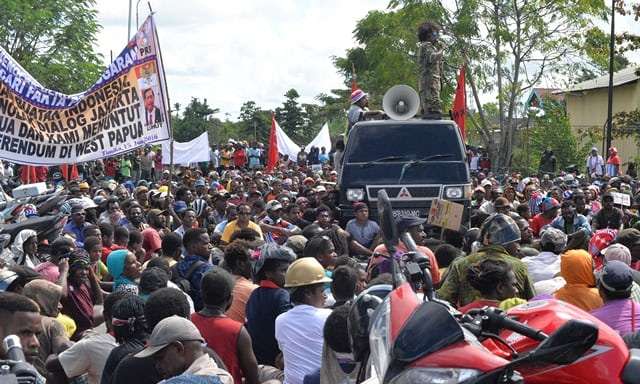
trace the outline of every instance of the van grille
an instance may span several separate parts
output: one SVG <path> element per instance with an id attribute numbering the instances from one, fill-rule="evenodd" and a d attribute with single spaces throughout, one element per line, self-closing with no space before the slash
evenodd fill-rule
<path id="1" fill-rule="evenodd" d="M 369 201 L 376 201 L 378 192 L 383 189 L 387 191 L 390 201 L 402 201 L 431 200 L 440 198 L 442 186 L 438 185 L 372 185 L 367 187 L 367 192 Z"/>

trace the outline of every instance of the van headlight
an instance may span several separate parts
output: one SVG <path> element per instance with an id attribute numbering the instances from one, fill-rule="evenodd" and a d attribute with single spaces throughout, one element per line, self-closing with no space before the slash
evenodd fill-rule
<path id="1" fill-rule="evenodd" d="M 404 384 L 423 383 L 423 384 L 434 383 L 450 384 L 461 383 L 476 376 L 480 373 L 478 370 L 457 368 L 416 368 L 414 369 L 407 369 L 396 377 L 391 380 L 390 384 Z"/>
<path id="2" fill-rule="evenodd" d="M 348 201 L 356 202 L 364 200 L 364 189 L 360 188 L 348 188 L 346 192 L 346 197 Z"/>
<path id="3" fill-rule="evenodd" d="M 464 188 L 461 186 L 456 186 L 454 187 L 446 187 L 444 192 L 445 198 L 450 199 L 462 199 L 464 196 Z"/>

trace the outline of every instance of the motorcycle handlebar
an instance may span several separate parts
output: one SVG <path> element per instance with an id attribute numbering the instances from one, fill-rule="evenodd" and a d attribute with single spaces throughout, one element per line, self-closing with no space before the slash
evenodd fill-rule
<path id="1" fill-rule="evenodd" d="M 498 313 L 491 311 L 493 319 L 498 327 L 507 329 L 515 332 L 530 338 L 538 341 L 542 341 L 548 338 L 546 334 L 540 330 L 530 327 L 518 321 L 512 319 L 502 312 Z"/>

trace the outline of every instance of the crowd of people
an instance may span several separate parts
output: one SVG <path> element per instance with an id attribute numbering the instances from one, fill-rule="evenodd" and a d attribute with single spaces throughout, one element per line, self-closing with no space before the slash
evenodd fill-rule
<path id="1" fill-rule="evenodd" d="M 291 160 L 284 157 L 273 171 L 264 170 L 264 152 L 260 144 L 235 142 L 215 149 L 211 163 L 176 168 L 173 175 L 162 164 L 162 152 L 149 148 L 129 156 L 78 166 L 77 178 L 52 166 L 44 179 L 65 198 L 51 210 L 68 217 L 60 236 L 50 241 L 32 228 L 18 232 L 0 255 L 0 337 L 19 335 L 27 360 L 37 369 L 39 382 L 58 383 L 217 383 L 275 383 L 298 384 L 348 381 L 356 370 L 346 323 L 353 298 L 369 286 L 391 283 L 390 262 L 379 224 L 370 216 L 366 202 L 353 203 L 354 219 L 342 218 L 336 186 L 343 143 L 331 155 L 320 149 Z M 582 171 L 554 176 L 499 175 L 474 171 L 469 220 L 458 231 L 428 227 L 426 219 L 409 216 L 397 218 L 398 231 L 407 232 L 426 256 L 437 295 L 463 312 L 488 305 L 507 309 L 527 301 L 554 298 L 582 308 L 633 342 L 640 325 L 635 315 L 640 312 L 640 185 L 633 177 L 586 174 Z M 619 195 L 629 195 L 630 206 L 620 205 Z M 35 208 L 24 219 L 42 214 Z M 408 251 L 403 244 L 398 244 L 398 252 Z M 0 359 L 6 358 L 6 350 L 0 349 Z"/>

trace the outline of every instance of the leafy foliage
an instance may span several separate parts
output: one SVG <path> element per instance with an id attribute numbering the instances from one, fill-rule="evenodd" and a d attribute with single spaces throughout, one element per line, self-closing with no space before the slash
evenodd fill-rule
<path id="1" fill-rule="evenodd" d="M 538 116 L 530 114 L 528 127 L 519 132 L 519 138 L 520 144 L 514 154 L 514 167 L 524 171 L 537 172 L 540 161 L 540 155 L 547 149 L 551 149 L 556 155 L 558 170 L 562 170 L 573 164 L 582 165 L 582 159 L 586 154 L 579 150 L 576 138 L 573 134 L 563 105 L 548 99 L 544 103 L 544 115 Z"/>
<path id="2" fill-rule="evenodd" d="M 35 78 L 46 87 L 65 93 L 74 93 L 86 90 L 98 79 L 102 68 L 102 57 L 94 52 L 93 46 L 96 40 L 96 35 L 100 28 L 95 7 L 95 0 L 3 0 L 0 4 L 0 45 Z"/>
<path id="3" fill-rule="evenodd" d="M 271 125 L 271 112 L 263 110 L 253 101 L 247 101 L 241 106 L 239 118 L 240 127 L 239 132 L 240 137 L 248 139 L 250 138 L 255 139 L 264 143 L 268 142 L 268 137 Z"/>
<path id="4" fill-rule="evenodd" d="M 211 108 L 208 104 L 206 98 L 202 102 L 197 98 L 192 98 L 190 102 L 186 107 L 180 116 L 180 109 L 179 105 L 175 105 L 178 115 L 172 117 L 174 135 L 174 139 L 180 142 L 184 142 L 192 140 L 206 131 L 209 132 L 209 138 L 214 137 L 216 128 L 220 127 L 223 123 L 218 119 L 211 116 L 220 110 Z"/>

